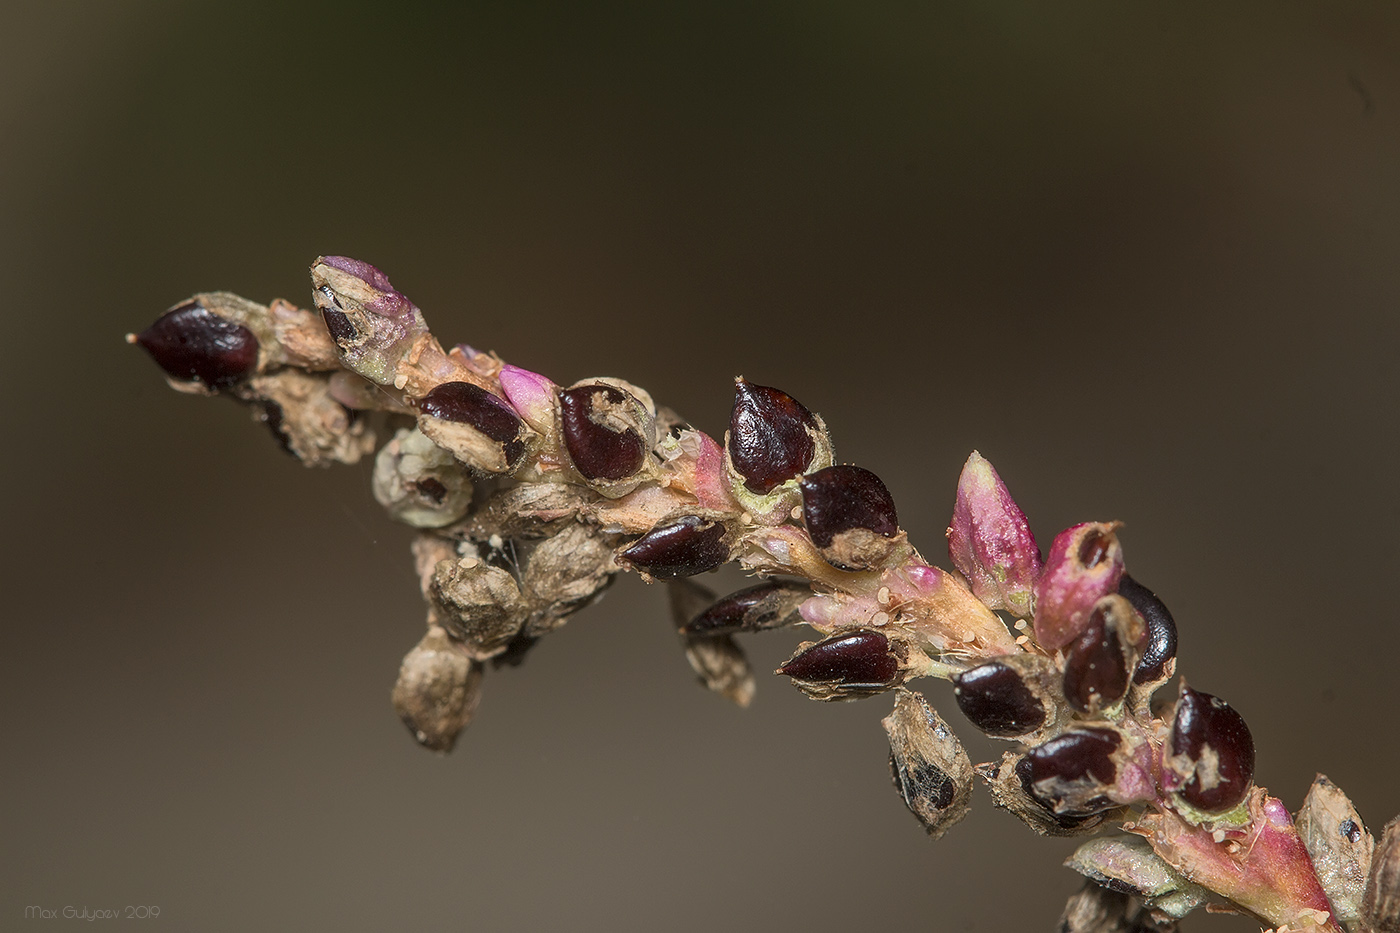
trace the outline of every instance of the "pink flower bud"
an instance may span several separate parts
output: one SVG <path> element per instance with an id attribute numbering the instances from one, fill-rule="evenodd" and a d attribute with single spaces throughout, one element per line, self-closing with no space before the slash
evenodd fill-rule
<path id="1" fill-rule="evenodd" d="M 1066 646 L 1084 630 L 1094 605 L 1104 596 L 1116 592 L 1123 572 L 1123 553 L 1115 532 L 1118 523 L 1083 523 L 1063 531 L 1055 538 L 1036 587 L 1034 629 L 1037 640 L 1045 649 L 1054 650 Z"/>
<path id="2" fill-rule="evenodd" d="M 1254 788 L 1246 802 L 1249 820 L 1241 827 L 1227 829 L 1210 825 L 1194 826 L 1169 810 L 1148 813 L 1128 829 L 1147 838 L 1156 854 L 1181 875 L 1225 897 L 1273 925 L 1338 933 L 1342 930 L 1332 915 L 1332 907 L 1317 877 L 1307 851 L 1285 806 L 1276 798 L 1269 797 L 1262 788 Z"/>
<path id="3" fill-rule="evenodd" d="M 960 476 L 952 521 L 947 531 L 950 557 L 954 566 L 968 581 L 974 594 L 991 609 L 1004 609 L 1022 618 L 1031 616 L 1034 582 L 1040 571 L 1039 550 L 1024 513 L 1016 504 L 990 462 L 974 451 L 967 461 Z"/>
<path id="4" fill-rule="evenodd" d="M 507 399 L 524 420 L 534 429 L 543 434 L 549 434 L 555 423 L 555 400 L 558 387 L 543 375 L 508 364 L 501 368 L 499 379 L 501 387 Z"/>

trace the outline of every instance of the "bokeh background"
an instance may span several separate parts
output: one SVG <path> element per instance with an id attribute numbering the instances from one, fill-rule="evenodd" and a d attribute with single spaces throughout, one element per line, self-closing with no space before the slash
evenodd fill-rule
<path id="1" fill-rule="evenodd" d="M 1168 600 L 1182 628 L 1181 671 L 1246 714 L 1258 742 L 1260 779 L 1296 807 L 1318 769 L 1347 789 L 1375 828 L 1400 811 L 1396 587 L 1400 201 L 1400 6 L 1386 2 L 586 4 L 41 2 L 0 9 L 0 262 L 4 283 L 4 497 L 0 929 L 28 929 L 23 908 L 159 906 L 151 926 L 174 930 L 1050 930 L 1077 878 L 1058 865 L 1074 843 L 1035 838 L 980 793 L 973 814 L 941 843 L 929 843 L 888 785 L 882 699 L 820 706 L 766 675 L 753 708 L 741 712 L 696 686 L 670 629 L 663 592 L 627 578 L 514 670 L 489 674 L 478 718 L 447 759 L 419 751 L 389 708 L 388 690 L 423 621 L 404 530 L 384 518 L 369 496 L 367 466 L 310 472 L 287 458 L 232 404 L 177 396 L 123 336 L 195 290 L 309 301 L 306 267 L 319 252 L 371 260 L 424 309 L 435 329 L 567 382 L 599 373 L 632 379 L 709 431 L 723 431 L 735 373 L 789 389 L 833 426 L 838 454 L 884 476 L 912 538 L 936 559 L 961 463 L 974 447 L 996 462 L 1044 541 L 1075 520 L 1122 518 L 1129 567 Z M 962 722 L 945 683 L 926 688 L 981 761 L 998 752 Z M 755 668 L 770 671 L 799 639 L 792 631 L 750 641 Z M 1250 930 L 1247 920 L 1199 917 L 1191 930 Z"/>

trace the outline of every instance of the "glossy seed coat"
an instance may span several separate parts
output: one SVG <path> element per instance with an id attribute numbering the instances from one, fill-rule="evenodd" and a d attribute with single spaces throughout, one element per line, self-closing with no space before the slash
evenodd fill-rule
<path id="1" fill-rule="evenodd" d="M 1091 612 L 1085 630 L 1067 647 L 1063 684 L 1066 699 L 1075 710 L 1086 713 L 1110 706 L 1124 698 L 1128 689 L 1130 655 L 1126 652 L 1121 634 L 1103 609 L 1102 603 Z"/>
<path id="2" fill-rule="evenodd" d="M 811 587 L 801 583 L 771 580 L 764 583 L 738 591 L 717 601 L 680 628 L 683 634 L 727 634 L 737 632 L 754 632 L 782 626 L 800 620 L 797 610 L 801 602 L 812 595 Z"/>
<path id="3" fill-rule="evenodd" d="M 729 559 L 729 547 L 725 542 L 726 530 L 724 525 L 695 516 L 686 516 L 678 521 L 652 530 L 621 552 L 620 557 L 639 570 L 659 579 L 672 579 L 693 575 L 715 569 Z"/>
<path id="4" fill-rule="evenodd" d="M 759 385 L 740 379 L 736 383 L 736 393 L 731 416 L 727 447 L 731 464 L 750 491 L 765 495 L 783 483 L 796 478 L 807 470 L 817 452 L 812 433 L 820 429 L 814 415 L 794 398 L 778 389 Z"/>
<path id="5" fill-rule="evenodd" d="M 332 306 L 321 309 L 321 315 L 329 333 L 338 346 L 345 348 L 353 344 L 359 335 L 357 330 L 344 311 Z"/>
<path id="6" fill-rule="evenodd" d="M 474 384 L 465 382 L 446 382 L 435 387 L 419 403 L 420 410 L 426 415 L 448 421 L 469 425 L 490 439 L 501 444 L 506 462 L 512 466 L 518 463 L 525 452 L 525 444 L 522 438 L 523 422 L 503 400 Z"/>
<path id="7" fill-rule="evenodd" d="M 1101 728 L 1085 728 L 1067 732 L 1030 750 L 1016 768 L 1026 792 L 1059 816 L 1081 817 L 1112 808 L 1117 805 L 1099 792 L 1115 782 L 1118 768 L 1111 757 L 1121 744 L 1121 737 L 1113 730 Z"/>
<path id="8" fill-rule="evenodd" d="M 620 480 L 633 475 L 644 465 L 647 449 L 642 437 L 633 429 L 614 430 L 596 419 L 598 408 L 608 406 L 626 406 L 635 402 L 627 393 L 617 387 L 601 384 L 586 384 L 560 392 L 561 417 L 565 444 L 574 466 L 583 477 L 594 480 Z"/>
<path id="9" fill-rule="evenodd" d="M 988 735 L 999 737 L 1015 737 L 1033 732 L 1044 724 L 1047 714 L 1043 703 L 1028 686 L 1020 672 L 1003 662 L 991 661 L 965 672 L 954 679 L 954 694 L 959 707 L 971 722 Z"/>
<path id="10" fill-rule="evenodd" d="M 1193 807 L 1208 813 L 1229 810 L 1244 801 L 1251 785 L 1255 764 L 1255 749 L 1251 733 L 1243 717 L 1226 702 L 1212 695 L 1183 686 L 1172 728 L 1170 750 L 1175 759 L 1172 766 L 1185 780 L 1178 791 L 1181 798 Z"/>
<path id="11" fill-rule="evenodd" d="M 1125 572 L 1119 581 L 1118 592 L 1128 600 L 1145 621 L 1147 628 L 1147 634 L 1133 678 L 1134 683 L 1140 685 L 1159 680 L 1170 675 L 1165 666 L 1177 656 L 1177 629 L 1171 613 L 1157 595 Z"/>
<path id="12" fill-rule="evenodd" d="M 842 464 L 825 468 L 803 477 L 800 483 L 803 499 L 803 518 L 810 537 L 819 548 L 830 547 L 836 534 L 855 529 L 865 529 L 887 538 L 895 536 L 899 529 L 895 503 L 887 488 L 876 474 L 859 466 Z"/>
<path id="13" fill-rule="evenodd" d="M 213 389 L 227 388 L 253 373 L 257 364 L 259 343 L 252 330 L 214 314 L 196 302 L 190 302 L 166 313 L 134 339 L 172 379 L 198 381 Z"/>
<path id="14" fill-rule="evenodd" d="M 788 675 L 796 680 L 818 683 L 836 683 L 848 685 L 893 685 L 899 677 L 899 665 L 884 634 L 869 630 L 858 630 L 852 633 L 834 636 L 801 649 L 779 669 L 778 673 Z"/>

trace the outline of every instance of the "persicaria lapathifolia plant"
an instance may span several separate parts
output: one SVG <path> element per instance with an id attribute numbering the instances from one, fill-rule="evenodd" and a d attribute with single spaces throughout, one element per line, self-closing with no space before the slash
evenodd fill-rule
<path id="1" fill-rule="evenodd" d="M 951 571 L 928 564 L 900 529 L 894 501 L 878 475 L 837 461 L 824 420 L 782 390 L 739 379 L 723 445 L 626 381 L 596 376 L 566 387 L 461 343 L 446 351 L 415 306 L 378 269 L 357 260 L 323 256 L 311 268 L 315 313 L 278 300 L 266 306 L 223 292 L 195 295 L 128 340 L 145 348 L 179 391 L 231 397 L 250 407 L 284 448 L 310 466 L 354 462 L 375 448 L 372 420 L 393 432 L 374 459 L 373 494 L 393 517 L 420 530 L 412 548 L 427 608 L 425 636 L 405 656 L 393 694 L 394 707 L 420 745 L 446 752 L 475 713 L 486 668 L 518 663 L 532 644 L 594 600 L 621 570 L 666 583 L 686 656 L 704 685 L 743 706 L 752 700 L 755 679 L 735 636 L 800 623 L 818 633 L 778 669 L 804 694 L 827 702 L 894 693 L 894 710 L 885 718 L 895 787 L 932 837 L 943 835 L 968 812 L 974 774 L 987 784 L 994 801 L 1043 835 L 1095 834 L 1067 862 L 1091 881 L 1066 909 L 1062 930 L 1169 929 L 1194 907 L 1243 912 L 1285 931 L 1400 931 L 1400 823 L 1392 822 L 1377 845 L 1343 791 L 1320 775 L 1296 815 L 1254 782 L 1255 749 L 1247 722 L 1227 701 L 1180 681 L 1175 703 L 1152 708 L 1151 696 L 1177 674 L 1177 625 L 1153 591 L 1127 574 L 1116 522 L 1086 522 L 1060 532 L 1043 556 L 1025 516 L 990 463 L 974 451 L 962 469 L 947 535 Z M 950 680 L 961 714 L 986 734 L 1012 743 L 1000 760 L 974 766 L 947 723 L 907 684 L 924 675 Z M 692 577 L 734 560 L 763 582 L 719 600 Z"/>

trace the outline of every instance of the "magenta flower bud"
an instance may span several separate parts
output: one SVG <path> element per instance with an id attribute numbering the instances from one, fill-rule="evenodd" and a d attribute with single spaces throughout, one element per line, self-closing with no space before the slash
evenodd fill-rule
<path id="1" fill-rule="evenodd" d="M 318 258 L 312 267 L 313 298 L 347 368 L 381 385 L 395 385 L 400 363 L 419 340 L 428 336 L 428 328 L 419 309 L 403 295 L 394 289 L 385 275 L 373 266 L 357 260 L 334 256 Z"/>
<path id="2" fill-rule="evenodd" d="M 1046 649 L 1055 650 L 1066 646 L 1083 631 L 1093 607 L 1102 597 L 1116 592 L 1123 572 L 1123 553 L 1115 532 L 1118 523 L 1084 523 L 1065 530 L 1055 538 L 1036 587 L 1034 629 L 1037 640 Z"/>
<path id="3" fill-rule="evenodd" d="M 974 594 L 991 609 L 1001 609 L 1023 618 L 1030 618 L 1035 580 L 1041 569 L 1039 550 L 1025 515 L 1012 499 L 1007 488 L 989 461 L 974 451 L 968 459 L 960 476 L 952 521 L 947 531 L 950 557 L 955 568 L 967 579 Z"/>
<path id="4" fill-rule="evenodd" d="M 543 375 L 508 364 L 501 368 L 498 377 L 503 392 L 520 417 L 535 430 L 548 435 L 557 420 L 555 406 L 558 387 Z"/>
<path id="5" fill-rule="evenodd" d="M 259 341 L 252 331 L 242 325 L 218 316 L 197 302 L 190 301 L 167 312 L 140 334 L 129 336 L 128 341 L 139 344 L 173 380 L 198 381 L 212 389 L 227 388 L 252 374 L 258 365 Z"/>
<path id="6" fill-rule="evenodd" d="M 702 432 L 692 430 L 696 448 L 694 458 L 694 486 L 695 494 L 701 507 L 718 511 L 734 511 L 736 504 L 731 494 L 725 467 L 724 451 L 713 438 Z M 684 431 L 681 438 L 683 445 L 687 436 Z"/>
<path id="7" fill-rule="evenodd" d="M 1335 933 L 1342 932 L 1304 844 L 1284 804 L 1256 787 L 1245 799 L 1246 823 L 1238 829 L 1227 829 L 1218 824 L 1194 825 L 1170 810 L 1149 811 L 1135 821 L 1131 831 L 1147 838 L 1156 854 L 1181 875 L 1231 901 L 1275 926 Z"/>

